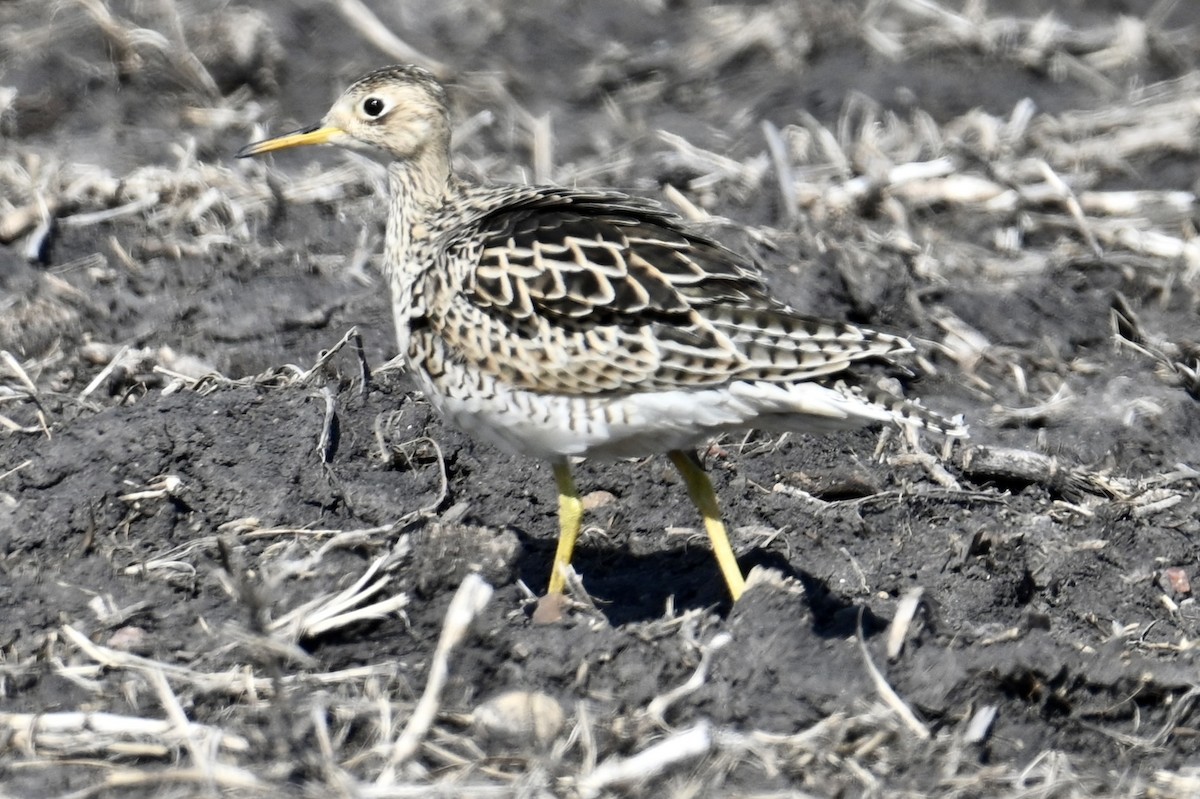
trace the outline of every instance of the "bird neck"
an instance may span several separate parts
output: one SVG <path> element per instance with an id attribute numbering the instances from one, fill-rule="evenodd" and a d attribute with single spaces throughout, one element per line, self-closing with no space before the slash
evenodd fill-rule
<path id="1" fill-rule="evenodd" d="M 401 353 L 407 353 L 409 320 L 424 314 L 424 301 L 420 287 L 424 274 L 433 264 L 429 253 L 430 237 L 436 225 L 436 218 L 454 190 L 448 157 L 426 152 L 415 157 L 393 162 L 388 168 L 389 202 L 385 248 L 385 262 L 391 288 L 393 308 Z"/>
<path id="2" fill-rule="evenodd" d="M 415 156 L 391 164 L 389 168 L 389 188 L 394 202 L 398 202 L 403 209 L 417 215 L 422 215 L 443 205 L 451 191 L 451 172 L 448 157 L 436 147 L 430 147 Z"/>
<path id="3" fill-rule="evenodd" d="M 392 162 L 388 169 L 389 197 L 389 212 L 387 216 L 387 261 L 391 269 L 412 270 L 414 238 L 420 239 L 427 228 L 426 221 L 444 205 L 451 191 L 451 177 L 447 159 L 415 158 Z"/>

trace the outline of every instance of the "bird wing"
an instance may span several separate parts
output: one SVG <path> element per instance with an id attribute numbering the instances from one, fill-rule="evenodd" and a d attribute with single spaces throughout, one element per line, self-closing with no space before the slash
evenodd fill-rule
<path id="1" fill-rule="evenodd" d="M 843 324 L 803 317 L 769 298 L 760 275 L 739 256 L 707 238 L 685 230 L 678 219 L 659 208 L 616 195 L 540 194 L 523 203 L 510 203 L 478 220 L 468 248 L 450 260 L 470 265 L 444 336 L 460 336 L 455 349 L 513 386 L 544 393 L 586 395 L 705 387 L 740 379 L 780 382 L 810 380 L 842 370 L 853 360 L 908 350 L 907 341 Z"/>

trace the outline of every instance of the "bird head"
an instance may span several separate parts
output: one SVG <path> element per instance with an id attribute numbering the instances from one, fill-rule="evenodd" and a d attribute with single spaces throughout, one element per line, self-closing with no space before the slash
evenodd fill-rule
<path id="1" fill-rule="evenodd" d="M 431 72 L 418 66 L 400 65 L 382 68 L 360 78 L 344 92 L 321 121 L 315 125 L 244 146 L 236 155 L 241 158 L 304 145 L 329 144 L 384 154 L 397 161 L 414 160 L 425 152 L 442 153 L 448 152 L 450 129 L 445 91 Z"/>

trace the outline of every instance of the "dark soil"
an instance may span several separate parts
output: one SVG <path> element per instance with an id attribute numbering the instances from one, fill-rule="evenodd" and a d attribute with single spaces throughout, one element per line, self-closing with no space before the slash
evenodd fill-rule
<path id="1" fill-rule="evenodd" d="M 1076 191 L 1193 191 L 1200 111 L 1147 123 L 1146 135 L 1178 122 L 1191 139 L 1121 152 L 1107 116 L 1197 84 L 1199 6 L 1110 2 L 1058 2 L 1052 26 L 1041 3 L 990 2 L 985 16 L 921 14 L 917 3 L 521 3 L 371 4 L 384 26 L 444 65 L 456 106 L 458 167 L 468 176 L 530 180 L 538 169 L 534 118 L 550 120 L 549 181 L 615 186 L 670 203 L 670 186 L 713 215 L 712 232 L 761 263 L 779 297 L 804 310 L 910 334 L 922 353 L 905 389 L 932 408 L 968 419 L 972 439 L 933 457 L 878 429 L 818 438 L 750 436 L 717 442 L 704 453 L 744 568 L 774 570 L 732 607 L 687 494 L 666 459 L 581 464 L 576 479 L 593 504 L 574 566 L 599 609 L 573 608 L 556 624 L 534 623 L 529 597 L 544 592 L 557 529 L 554 484 L 547 465 L 511 459 L 444 425 L 397 367 L 383 276 L 379 171 L 359 158 L 331 151 L 289 153 L 266 165 L 232 160 L 246 140 L 315 121 L 351 78 L 390 61 L 329 3 L 110 2 L 108 23 L 84 4 L 0 3 L 0 350 L 0 581 L 0 796 L 435 795 L 1108 796 L 1199 796 L 1198 615 L 1188 578 L 1200 579 L 1200 394 L 1194 199 L 1180 212 L 1147 195 L 1122 218 L 1023 197 L 1015 208 L 891 191 L 887 168 L 951 157 L 960 171 L 1023 190 L 1042 183 L 1041 160 Z M 456 650 L 433 730 L 390 788 L 375 782 L 427 681 L 451 596 L 473 571 L 496 590 Z M 171 695 L 188 720 L 245 739 L 245 748 L 85 727 L 77 742 L 28 738 L 29 717 L 76 711 L 173 720 Z M 348 588 L 376 562 L 403 611 L 295 635 L 270 624 L 307 601 Z M 549 695 L 567 718 L 560 732 L 499 734 L 482 722 L 481 702 L 513 689 Z M 796 181 L 827 189 L 865 175 L 881 186 L 844 206 L 804 195 L 790 216 L 762 127 L 766 120 L 789 135 Z M 990 146 L 981 117 L 1008 120 L 1025 97 L 1037 108 L 1028 132 Z M 649 751 L 654 762 L 626 781 L 599 783 L 595 765 Z M 672 759 L 655 745 L 707 722 L 704 751 Z M 898 654 L 886 650 L 902 598 L 922 597 Z M 846 162 L 800 156 L 820 128 L 836 136 Z M 310 368 L 353 327 L 374 374 L 364 385 L 353 343 Z M 1144 21 L 1144 46 L 1126 59 L 1102 57 Z M 703 680 L 663 710 L 652 701 L 689 680 L 703 661 Z M 910 725 L 882 695 L 868 660 L 916 718 Z M 729 161 L 707 160 L 657 133 L 661 130 Z M 1151 234 L 1186 244 L 1181 253 L 1151 246 Z M 1137 320 L 1117 338 L 1114 307 Z M 1061 154 L 1100 141 L 1092 160 Z"/>

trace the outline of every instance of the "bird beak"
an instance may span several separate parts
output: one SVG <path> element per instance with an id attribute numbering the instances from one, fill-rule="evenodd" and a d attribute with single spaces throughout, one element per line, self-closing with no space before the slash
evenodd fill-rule
<path id="1" fill-rule="evenodd" d="M 259 155 L 265 153 L 299 146 L 323 144 L 329 143 L 331 138 L 343 132 L 339 127 L 318 124 L 309 127 L 264 140 L 249 144 L 242 148 L 236 153 L 236 157 L 241 158 Z"/>

